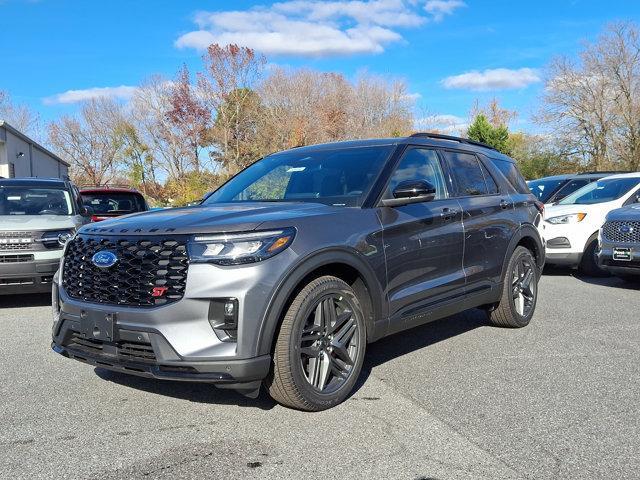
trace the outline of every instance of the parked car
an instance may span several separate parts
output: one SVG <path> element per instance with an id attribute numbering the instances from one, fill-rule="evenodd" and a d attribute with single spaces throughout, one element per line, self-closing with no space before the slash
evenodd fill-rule
<path id="1" fill-rule="evenodd" d="M 569 174 L 550 176 L 526 182 L 532 192 L 540 201 L 549 206 L 558 202 L 570 194 L 594 181 L 616 173 L 628 173 L 626 172 L 585 172 L 587 173 Z"/>
<path id="2" fill-rule="evenodd" d="M 546 241 L 546 263 L 576 267 L 590 275 L 600 275 L 605 272 L 597 265 L 598 232 L 605 220 L 606 215 L 612 210 L 627 205 L 638 202 L 638 193 L 640 189 L 640 172 L 608 176 L 578 190 L 555 205 L 545 209 L 545 220 L 542 225 L 542 234 Z"/>
<path id="3" fill-rule="evenodd" d="M 68 181 L 57 179 L 25 178 L 0 179 L 0 295 L 50 291 L 53 276 L 59 266 L 64 244 L 68 238 L 74 234 L 77 228 L 89 220 L 80 203 L 78 189 Z"/>
<path id="4" fill-rule="evenodd" d="M 406 138 L 355 141 L 303 147 L 267 156 L 236 175 L 198 206 L 137 214 L 83 227 L 67 246 L 54 294 L 53 348 L 58 353 L 90 364 L 125 373 L 163 379 L 205 381 L 256 396 L 263 380 L 273 398 L 282 404 L 302 410 L 323 410 L 347 398 L 359 376 L 367 344 L 382 337 L 474 307 L 485 307 L 493 324 L 523 328 L 533 317 L 538 294 L 537 283 L 544 260 L 544 247 L 537 229 L 543 207 L 529 191 L 513 160 L 489 147 L 455 137 L 419 134 Z"/>
<path id="5" fill-rule="evenodd" d="M 629 281 L 640 281 L 640 193 L 636 193 L 635 203 L 619 209 L 612 210 L 607 216 L 604 224 L 600 231 L 599 240 L 598 261 L 601 268 L 617 276 Z"/>
<path id="6" fill-rule="evenodd" d="M 84 204 L 92 214 L 92 222 L 101 221 L 110 218 L 150 210 L 143 195 L 135 189 L 120 187 L 105 186 L 103 187 L 83 187 L 80 193 Z"/>

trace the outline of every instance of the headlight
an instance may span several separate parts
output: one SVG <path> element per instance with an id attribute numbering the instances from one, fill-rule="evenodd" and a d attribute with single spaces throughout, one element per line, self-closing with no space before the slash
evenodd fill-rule
<path id="1" fill-rule="evenodd" d="M 195 263 L 213 263 L 221 265 L 234 265 L 258 262 L 269 258 L 286 249 L 292 243 L 296 231 L 291 227 L 278 230 L 225 234 L 195 235 L 188 245 L 189 250 L 190 262 Z"/>
<path id="2" fill-rule="evenodd" d="M 585 218 L 587 214 L 585 213 L 574 213 L 576 214 L 571 214 L 553 217 L 546 219 L 547 222 L 553 224 L 568 224 L 581 222 Z"/>
<path id="3" fill-rule="evenodd" d="M 67 229 L 65 230 L 60 230 L 48 231 L 44 232 L 40 240 L 46 247 L 51 248 L 55 248 L 64 247 L 68 240 L 72 238 L 75 234 L 75 229 Z"/>

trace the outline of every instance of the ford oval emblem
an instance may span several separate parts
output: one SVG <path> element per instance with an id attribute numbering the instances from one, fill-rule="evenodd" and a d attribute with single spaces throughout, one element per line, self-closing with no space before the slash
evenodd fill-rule
<path id="1" fill-rule="evenodd" d="M 618 228 L 619 232 L 624 234 L 633 233 L 634 230 L 633 227 L 632 227 L 628 225 L 623 225 Z"/>
<path id="2" fill-rule="evenodd" d="M 92 263 L 96 266 L 100 268 L 108 268 L 114 265 L 118 260 L 118 258 L 114 252 L 106 250 L 102 250 L 95 253 L 92 258 Z"/>

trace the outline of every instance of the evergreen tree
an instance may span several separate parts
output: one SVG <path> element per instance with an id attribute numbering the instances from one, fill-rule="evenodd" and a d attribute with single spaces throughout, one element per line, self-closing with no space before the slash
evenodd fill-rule
<path id="1" fill-rule="evenodd" d="M 510 153 L 509 134 L 508 129 L 505 125 L 494 126 L 490 123 L 484 114 L 478 114 L 467 130 L 467 134 L 469 139 L 487 144 L 508 155 Z"/>

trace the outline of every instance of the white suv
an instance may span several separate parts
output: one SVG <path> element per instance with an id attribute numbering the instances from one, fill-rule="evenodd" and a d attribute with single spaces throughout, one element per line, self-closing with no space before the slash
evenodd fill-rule
<path id="1" fill-rule="evenodd" d="M 603 223 L 608 212 L 626 205 L 640 202 L 640 171 L 635 173 L 621 174 L 605 177 L 582 188 L 545 210 L 545 220 L 542 225 L 542 234 L 546 242 L 546 263 L 551 264 L 573 266 L 578 267 L 587 274 L 596 275 L 603 273 L 597 263 L 598 232 Z"/>

